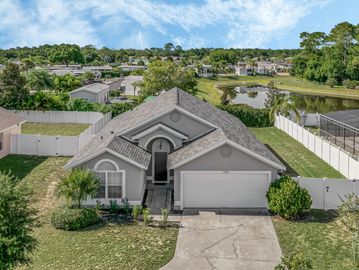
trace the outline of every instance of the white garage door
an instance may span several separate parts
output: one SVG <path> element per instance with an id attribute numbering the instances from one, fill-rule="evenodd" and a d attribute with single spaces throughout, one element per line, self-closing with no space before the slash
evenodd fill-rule
<path id="1" fill-rule="evenodd" d="M 266 207 L 266 203 L 267 203 L 265 195 L 268 189 L 270 176 L 270 172 L 253 172 L 233 171 L 229 172 L 215 171 L 208 172 L 196 171 L 183 171 L 181 174 L 181 191 L 182 207 L 187 208 L 222 208 L 220 207 L 257 208 Z"/>

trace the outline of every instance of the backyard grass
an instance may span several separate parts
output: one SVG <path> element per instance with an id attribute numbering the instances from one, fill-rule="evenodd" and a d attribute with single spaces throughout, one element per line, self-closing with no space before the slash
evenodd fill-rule
<path id="1" fill-rule="evenodd" d="M 242 76 L 238 77 L 234 76 L 221 76 L 212 79 L 202 78 L 198 79 L 198 85 L 199 93 L 196 95 L 201 98 L 205 98 L 209 102 L 216 105 L 220 103 L 221 94 L 218 89 L 219 87 L 241 85 L 254 85 L 258 84 L 266 86 L 270 81 L 274 82 L 276 87 L 280 89 L 299 93 L 312 95 L 336 97 L 354 99 L 359 99 L 359 90 L 350 90 L 340 86 L 334 87 L 332 88 L 328 86 L 316 84 L 304 79 L 300 79 L 287 75 L 282 76 Z"/>
<path id="2" fill-rule="evenodd" d="M 20 179 L 19 185 L 25 185 L 33 188 L 33 204 L 39 211 L 40 226 L 34 229 L 34 235 L 38 242 L 37 248 L 31 256 L 32 262 L 18 269 L 62 269 L 66 270 L 79 269 L 158 269 L 172 259 L 174 254 L 178 230 L 177 228 L 164 229 L 131 224 L 104 222 L 81 231 L 69 232 L 53 229 L 49 222 L 51 211 L 61 203 L 55 194 L 56 184 L 65 174 L 63 167 L 70 159 L 63 157 L 39 157 L 16 155 L 10 155 L 0 160 L 0 171 L 10 171 Z"/>
<path id="3" fill-rule="evenodd" d="M 284 164 L 287 168 L 287 174 L 294 176 L 298 176 L 318 178 L 343 178 L 345 177 L 302 145 L 282 131 L 274 127 L 269 127 L 267 128 L 251 128 L 251 131 L 256 135 L 257 139 L 266 145 Z"/>
<path id="4" fill-rule="evenodd" d="M 25 134 L 36 134 L 54 136 L 58 135 L 67 136 L 75 136 L 79 135 L 89 127 L 89 125 L 87 124 L 68 124 L 48 123 L 24 123 L 22 126 L 22 133 Z"/>
<path id="5" fill-rule="evenodd" d="M 351 242 L 349 234 L 343 227 L 337 217 L 336 211 L 311 210 L 309 216 L 303 220 L 295 221 L 288 221 L 276 216 L 272 217 L 273 224 L 279 240 L 280 245 L 284 255 L 288 255 L 294 253 L 301 253 L 310 258 L 313 264 L 313 269 L 320 270 L 347 270 L 356 269 L 352 263 L 351 250 Z"/>

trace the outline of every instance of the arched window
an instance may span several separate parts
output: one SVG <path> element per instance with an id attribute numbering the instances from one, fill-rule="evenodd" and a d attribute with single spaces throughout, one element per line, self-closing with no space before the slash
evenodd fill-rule
<path id="1" fill-rule="evenodd" d="M 100 188 L 94 198 L 101 199 L 118 199 L 123 198 L 123 190 L 122 190 L 124 175 L 124 171 L 120 171 L 118 165 L 113 161 L 108 159 L 104 159 L 99 161 L 94 168 L 96 174 L 100 180 Z"/>

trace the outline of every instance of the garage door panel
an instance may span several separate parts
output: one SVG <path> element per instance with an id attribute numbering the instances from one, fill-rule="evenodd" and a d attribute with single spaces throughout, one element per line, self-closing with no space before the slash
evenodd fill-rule
<path id="1" fill-rule="evenodd" d="M 182 176 L 183 186 L 183 206 L 188 208 L 195 207 L 201 208 L 222 207 L 240 207 L 244 208 L 259 207 L 266 207 L 266 199 L 265 195 L 268 188 L 268 172 L 215 172 L 183 172 Z"/>

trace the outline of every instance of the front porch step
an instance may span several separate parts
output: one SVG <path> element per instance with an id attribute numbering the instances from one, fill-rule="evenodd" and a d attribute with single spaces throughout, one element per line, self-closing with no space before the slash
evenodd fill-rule
<path id="1" fill-rule="evenodd" d="M 172 190 L 174 189 L 164 188 L 160 188 L 162 189 L 156 188 L 150 188 L 146 191 L 147 195 L 145 199 L 145 206 L 151 209 L 151 213 L 154 214 L 160 214 L 162 208 L 166 208 L 170 210 L 171 210 L 172 204 Z"/>

